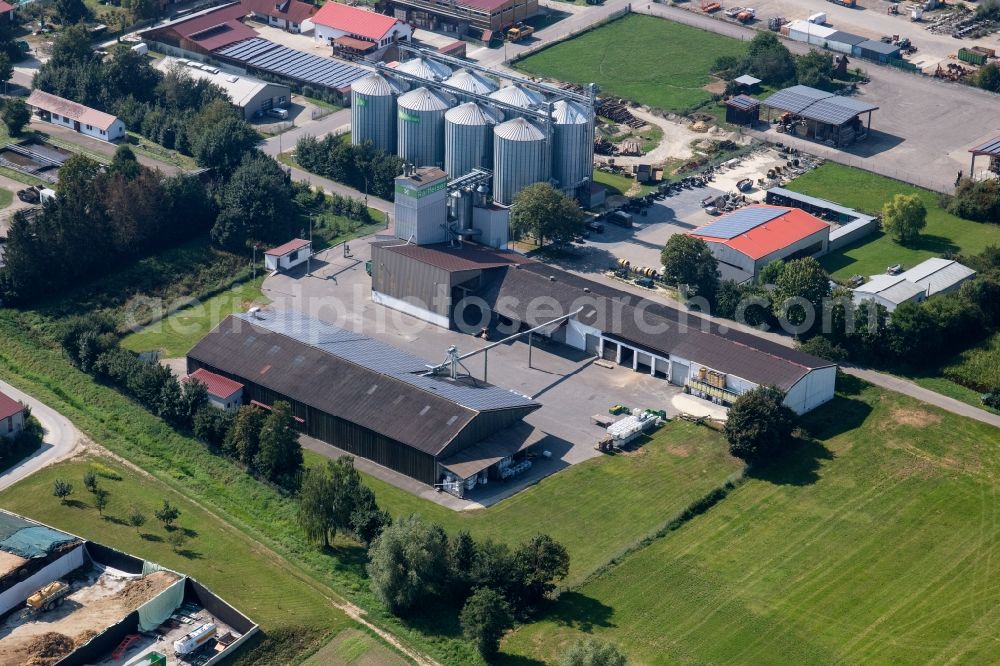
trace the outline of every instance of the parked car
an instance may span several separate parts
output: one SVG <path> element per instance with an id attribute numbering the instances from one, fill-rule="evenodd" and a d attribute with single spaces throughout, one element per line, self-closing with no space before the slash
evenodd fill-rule
<path id="1" fill-rule="evenodd" d="M 289 115 L 287 109 L 277 108 L 273 108 L 267 111 L 267 115 L 283 120 L 287 119 Z"/>
<path id="2" fill-rule="evenodd" d="M 655 284 L 653 279 L 648 277 L 641 277 L 634 280 L 635 284 L 642 287 L 650 289 L 654 288 Z"/>
<path id="3" fill-rule="evenodd" d="M 605 229 L 604 224 L 600 222 L 596 221 L 591 221 L 586 224 L 587 229 L 596 233 L 603 233 Z"/>

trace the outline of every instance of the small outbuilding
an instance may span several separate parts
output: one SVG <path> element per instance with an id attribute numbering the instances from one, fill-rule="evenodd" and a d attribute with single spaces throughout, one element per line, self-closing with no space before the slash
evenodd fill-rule
<path id="1" fill-rule="evenodd" d="M 0 393 L 0 438 L 11 438 L 15 437 L 23 430 L 25 409 L 24 405 L 3 393 Z"/>
<path id="2" fill-rule="evenodd" d="M 976 177 L 976 158 L 980 156 L 989 158 L 989 162 L 988 171 L 995 176 L 1000 176 L 1000 136 L 996 136 L 968 150 L 972 155 L 969 175 L 972 179 Z"/>
<path id="3" fill-rule="evenodd" d="M 265 252 L 265 268 L 274 271 L 288 270 L 305 262 L 312 255 L 311 240 L 295 239 Z"/>
<path id="4" fill-rule="evenodd" d="M 852 52 L 854 56 L 863 58 L 881 63 L 885 63 L 891 60 L 897 60 L 901 59 L 901 50 L 899 46 L 894 44 L 873 40 L 867 40 L 853 46 Z"/>
<path id="5" fill-rule="evenodd" d="M 751 93 L 758 92 L 760 88 L 761 80 L 750 75 L 745 74 L 733 80 L 734 83 L 738 85 L 740 90 L 743 92 Z"/>
<path id="6" fill-rule="evenodd" d="M 241 0 L 242 7 L 255 19 L 266 23 L 271 26 L 280 28 L 293 33 L 299 33 L 310 29 L 312 25 L 310 19 L 317 10 L 316 5 L 298 0 Z"/>
<path id="7" fill-rule="evenodd" d="M 963 283 L 973 278 L 977 274 L 974 270 L 955 261 L 936 257 L 927 260 L 897 275 L 882 275 L 872 276 L 868 282 L 854 289 L 853 299 L 856 304 L 866 300 L 874 301 L 884 306 L 890 313 L 905 302 L 920 302 L 932 296 L 957 292 Z"/>
<path id="8" fill-rule="evenodd" d="M 208 371 L 203 368 L 199 368 L 190 374 L 184 379 L 185 383 L 191 381 L 198 381 L 206 386 L 209 402 L 215 408 L 226 411 L 232 411 L 238 409 L 243 403 L 243 397 L 244 385 L 241 383 L 219 374 Z"/>
<path id="9" fill-rule="evenodd" d="M 744 94 L 740 94 L 725 101 L 726 110 L 726 122 L 738 125 L 748 126 L 752 126 L 756 125 L 759 119 L 759 112 L 760 104 L 759 100 Z"/>

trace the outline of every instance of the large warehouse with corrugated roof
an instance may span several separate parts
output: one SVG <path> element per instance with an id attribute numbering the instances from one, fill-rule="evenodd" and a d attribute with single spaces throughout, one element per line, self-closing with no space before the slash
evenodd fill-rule
<path id="1" fill-rule="evenodd" d="M 775 385 L 786 393 L 785 404 L 802 414 L 833 398 L 837 365 L 756 335 L 731 329 L 691 313 L 507 252 L 494 251 L 483 257 L 478 246 L 468 243 L 454 249 L 447 244 L 416 246 L 412 244 L 373 244 L 373 299 L 390 307 L 396 307 L 436 324 L 472 333 L 495 326 L 501 336 L 550 322 L 557 322 L 538 334 L 632 369 L 659 377 L 696 394 L 728 404 L 745 391 L 760 385 Z M 436 297 L 432 306 L 423 301 L 429 295 Z M 437 293 L 435 285 L 448 285 Z"/>
<path id="2" fill-rule="evenodd" d="M 435 485 L 450 475 L 464 480 L 480 474 L 488 478 L 503 459 L 513 457 L 546 436 L 521 420 L 541 406 L 523 395 L 470 378 L 430 375 L 428 361 L 364 335 L 337 327 L 300 313 L 265 311 L 230 316 L 198 343 L 187 355 L 188 372 L 204 369 L 244 384 L 243 399 L 269 409 L 276 401 L 288 401 L 305 434 L 423 482 Z"/>

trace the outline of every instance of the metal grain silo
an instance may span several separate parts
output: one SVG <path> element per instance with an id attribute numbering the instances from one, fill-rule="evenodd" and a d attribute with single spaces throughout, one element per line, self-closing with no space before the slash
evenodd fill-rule
<path id="1" fill-rule="evenodd" d="M 455 105 L 456 101 L 449 93 L 421 87 L 397 97 L 397 154 L 409 163 L 418 166 L 443 166 L 444 158 L 444 119 L 446 111 Z"/>
<path id="2" fill-rule="evenodd" d="M 541 181 L 547 180 L 547 145 L 545 133 L 534 124 L 523 118 L 515 118 L 496 126 L 494 130 L 494 164 L 493 195 L 495 201 L 508 205 L 512 203 L 515 194 L 525 186 Z"/>
<path id="3" fill-rule="evenodd" d="M 515 106 L 526 109 L 532 109 L 545 103 L 545 96 L 538 92 L 515 84 L 504 87 L 489 95 L 490 98 Z M 508 118 L 518 116 L 515 112 L 504 110 Z"/>
<path id="4" fill-rule="evenodd" d="M 396 71 L 403 72 L 429 80 L 438 82 L 443 81 L 452 75 L 452 69 L 446 65 L 442 63 L 422 57 L 418 57 L 403 62 L 396 66 Z"/>
<path id="5" fill-rule="evenodd" d="M 499 87 L 494 82 L 485 76 L 477 72 L 466 69 L 461 69 L 445 81 L 446 84 L 464 91 L 480 95 L 488 95 L 496 91 Z M 461 101 L 469 101 L 473 98 L 455 94 Z"/>
<path id="6" fill-rule="evenodd" d="M 592 116 L 583 105 L 573 101 L 560 100 L 553 104 L 553 144 L 552 177 L 558 181 L 558 186 L 568 192 L 579 186 L 584 179 L 592 177 L 593 149 L 593 133 Z"/>
<path id="7" fill-rule="evenodd" d="M 377 149 L 389 154 L 394 154 L 396 150 L 396 117 L 397 113 L 396 96 L 405 91 L 408 87 L 404 82 L 375 73 L 353 82 L 351 89 L 351 142 L 357 146 L 369 140 Z"/>
<path id="8" fill-rule="evenodd" d="M 445 148 L 444 169 L 452 179 L 466 174 L 476 167 L 493 169 L 493 127 L 504 120 L 502 114 L 497 110 L 474 103 L 469 102 L 455 107 L 446 112 L 444 124 L 444 136 Z"/>

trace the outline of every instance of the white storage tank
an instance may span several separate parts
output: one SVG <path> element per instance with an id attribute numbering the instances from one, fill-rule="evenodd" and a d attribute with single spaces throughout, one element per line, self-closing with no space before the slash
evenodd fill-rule
<path id="1" fill-rule="evenodd" d="M 401 95 L 397 100 L 397 154 L 407 162 L 416 166 L 443 166 L 444 158 L 444 119 L 446 111 L 456 105 L 456 99 L 446 92 L 421 87 Z"/>
<path id="2" fill-rule="evenodd" d="M 494 179 L 493 190 L 494 200 L 505 205 L 511 204 L 516 193 L 526 186 L 541 181 L 547 180 L 547 149 L 545 133 L 533 123 L 519 117 L 497 125 L 494 131 Z"/>
<path id="3" fill-rule="evenodd" d="M 490 98 L 518 107 L 526 109 L 534 109 L 545 103 L 546 99 L 544 95 L 536 91 L 525 88 L 519 85 L 508 85 L 489 95 Z M 516 117 L 518 113 L 504 110 L 508 118 Z"/>
<path id="4" fill-rule="evenodd" d="M 503 116 L 498 110 L 471 102 L 467 102 L 451 109 L 445 113 L 445 153 L 444 170 L 452 179 L 466 174 L 476 167 L 493 169 L 493 127 L 503 121 Z"/>
<path id="5" fill-rule="evenodd" d="M 378 150 L 388 154 L 394 154 L 396 150 L 397 96 L 406 91 L 408 86 L 400 80 L 374 73 L 353 83 L 351 94 L 351 142 L 357 146 L 369 140 Z"/>
<path id="6" fill-rule="evenodd" d="M 464 91 L 480 95 L 488 95 L 496 91 L 499 87 L 494 82 L 485 76 L 477 72 L 466 69 L 461 69 L 445 81 L 446 84 Z M 463 101 L 470 101 L 471 98 L 456 95 Z"/>
<path id="7" fill-rule="evenodd" d="M 443 81 L 451 76 L 453 70 L 445 64 L 422 57 L 418 57 L 403 62 L 396 66 L 396 70 L 429 80 L 438 82 Z"/>
<path id="8" fill-rule="evenodd" d="M 557 186 L 570 194 L 585 180 L 591 178 L 593 159 L 593 133 L 592 116 L 583 105 L 573 101 L 561 100 L 553 103 L 553 142 L 552 177 L 559 182 Z"/>

